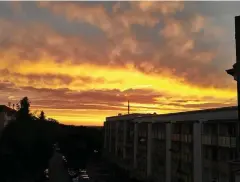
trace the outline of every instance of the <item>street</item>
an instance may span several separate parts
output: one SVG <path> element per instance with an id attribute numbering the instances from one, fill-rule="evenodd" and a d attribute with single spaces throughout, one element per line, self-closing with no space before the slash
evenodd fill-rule
<path id="1" fill-rule="evenodd" d="M 49 168 L 49 182 L 71 182 L 70 175 L 69 177 L 68 171 L 65 166 L 63 158 L 63 155 L 55 151 L 53 156 L 50 161 Z"/>
<path id="2" fill-rule="evenodd" d="M 86 169 L 80 169 L 77 171 L 72 169 L 68 169 L 64 160 L 64 156 L 60 153 L 56 151 L 55 152 L 53 156 L 50 161 L 49 170 L 49 182 L 117 182 L 124 181 L 126 182 L 131 181 L 128 176 L 123 173 L 118 169 L 117 169 L 106 161 L 101 158 L 102 157 L 98 158 L 97 159 L 93 157 L 88 163 L 86 167 Z"/>

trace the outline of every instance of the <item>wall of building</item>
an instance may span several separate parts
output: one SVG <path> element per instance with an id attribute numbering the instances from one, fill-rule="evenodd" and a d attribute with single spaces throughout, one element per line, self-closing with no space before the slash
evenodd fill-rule
<path id="1" fill-rule="evenodd" d="M 166 123 L 154 123 L 152 129 L 152 151 L 151 155 L 152 155 L 151 161 L 152 176 L 155 182 L 156 181 L 166 181 L 166 151 L 167 153 L 166 146 L 166 131 L 167 131 L 166 127 L 167 127 Z"/>
<path id="2" fill-rule="evenodd" d="M 105 145 L 109 152 L 119 159 L 117 163 L 124 163 L 125 168 L 130 172 L 133 177 L 142 180 L 150 180 L 160 182 L 171 182 L 180 180 L 184 182 L 211 182 L 215 179 L 221 182 L 227 182 L 230 178 L 228 161 L 234 158 L 234 154 L 236 145 L 235 131 L 235 127 L 234 123 L 237 118 L 237 107 L 227 108 L 190 112 L 172 114 L 140 116 L 126 116 L 112 117 L 107 119 L 105 141 Z M 116 129 L 109 130 L 111 127 Z M 115 147 L 114 149 L 110 145 Z"/>

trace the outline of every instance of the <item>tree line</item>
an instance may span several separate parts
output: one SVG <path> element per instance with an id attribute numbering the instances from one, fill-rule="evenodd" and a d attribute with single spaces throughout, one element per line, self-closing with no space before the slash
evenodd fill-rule
<path id="1" fill-rule="evenodd" d="M 38 116 L 30 112 L 30 102 L 27 96 L 20 100 L 20 101 L 16 111 L 16 116 L 14 120 L 10 121 L 8 125 L 3 130 L 0 135 L 0 181 L 3 182 L 19 181 L 19 179 L 34 179 L 38 180 L 45 169 L 48 168 L 48 164 L 53 154 L 53 144 L 58 143 L 63 154 L 67 158 L 69 167 L 80 168 L 84 168 L 96 148 L 99 152 L 102 147 L 102 129 L 98 130 L 94 128 L 83 127 L 79 126 L 69 126 L 61 124 L 56 120 L 51 118 L 46 118 L 44 111 L 41 111 L 40 115 Z"/>

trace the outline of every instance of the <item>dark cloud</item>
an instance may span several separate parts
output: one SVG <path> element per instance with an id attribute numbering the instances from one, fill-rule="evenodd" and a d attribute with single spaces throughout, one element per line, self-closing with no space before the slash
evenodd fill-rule
<path id="1" fill-rule="evenodd" d="M 61 106 L 60 102 L 63 100 L 70 102 L 78 103 L 78 102 L 90 104 L 90 103 L 103 104 L 110 104 L 108 105 L 116 104 L 113 106 L 119 106 L 119 103 L 122 103 L 127 102 L 128 99 L 133 103 L 148 104 L 157 103 L 156 98 L 157 98 L 164 95 L 155 93 L 153 91 L 143 90 L 138 89 L 135 93 L 133 89 L 126 91 L 121 91 L 117 89 L 107 90 L 96 90 L 78 91 L 80 92 L 70 90 L 66 88 L 64 89 L 43 89 L 31 87 L 22 87 L 23 90 L 28 91 L 34 92 L 40 94 L 45 94 L 44 98 L 49 100 L 49 102 L 59 100 L 58 102 Z"/>
<path id="2" fill-rule="evenodd" d="M 17 90 L 14 84 L 10 82 L 4 81 L 6 82 L 0 82 L 0 91 L 2 92 L 5 91 L 3 92 L 13 91 L 17 91 Z"/>
<path id="3" fill-rule="evenodd" d="M 6 80 L 17 81 L 20 83 L 22 82 L 39 88 L 40 87 L 50 87 L 56 85 L 54 84 L 59 85 L 63 86 L 63 85 L 67 86 L 74 82 L 74 81 L 79 83 L 77 84 L 85 85 L 97 83 L 103 84 L 105 83 L 105 79 L 103 77 L 99 77 L 95 78 L 88 76 L 80 76 L 72 77 L 68 75 L 64 74 L 59 74 L 55 73 L 49 74 L 50 73 L 44 74 L 22 74 L 14 72 L 12 72 L 7 69 L 0 69 L 0 73 L 1 77 L 0 80 Z"/>
<path id="4" fill-rule="evenodd" d="M 210 14 L 202 10 L 209 2 L 199 3 L 199 7 L 195 5 L 199 2 L 193 3 L 184 2 L 184 10 L 180 4 L 158 2 L 152 6 L 144 5 L 144 2 L 124 3 L 112 3 L 112 8 L 103 3 L 78 3 L 66 2 L 55 3 L 41 2 L 39 7 L 33 2 L 22 2 L 22 8 L 27 11 L 24 11 L 22 21 L 26 23 L 18 22 L 1 21 L 1 26 L 0 30 L 5 33 L 0 36 L 1 44 L 0 48 L 1 52 L 11 51 L 18 56 L 17 60 L 25 60 L 36 61 L 47 55 L 57 62 L 63 62 L 70 59 L 73 64 L 89 63 L 97 65 L 126 66 L 129 62 L 134 63 L 135 67 L 144 72 L 150 74 L 155 73 L 162 74 L 162 70 L 168 70 L 174 78 L 183 78 L 187 82 L 193 85 L 198 85 L 203 87 L 232 88 L 234 85 L 229 83 L 230 79 L 223 70 L 229 66 L 228 60 L 234 53 L 233 41 L 226 42 L 226 34 L 215 34 L 216 31 L 226 27 L 219 27 L 219 23 L 213 24 L 209 24 L 209 16 L 215 13 Z M 216 5 L 224 9 L 225 4 L 220 2 L 213 2 L 210 6 Z M 78 34 L 71 32 L 70 28 L 76 30 L 75 26 L 79 26 Z M 179 18 L 173 16 L 178 13 L 186 15 Z M 89 33 L 95 31 L 98 26 L 102 33 L 96 32 Z M 197 11 L 192 11 L 189 7 L 195 7 Z M 68 28 L 71 33 L 66 33 Z M 28 18 L 34 20 L 29 22 Z M 230 4 L 231 7 L 236 4 Z M 219 81 L 215 78 L 222 79 Z M 64 21 L 64 17 L 68 17 Z M 30 34 L 27 32 L 35 32 Z"/>
<path id="5" fill-rule="evenodd" d="M 131 108 L 136 111 L 140 109 L 160 111 L 170 110 L 168 111 L 194 110 L 198 108 L 206 108 L 226 106 L 230 106 L 234 105 L 231 100 L 223 102 L 217 102 L 213 100 L 210 100 L 203 103 L 202 100 L 194 99 L 181 99 L 177 100 L 166 95 L 159 93 L 158 94 L 154 91 L 147 89 L 132 89 L 124 91 L 121 91 L 117 89 L 109 90 L 96 90 L 78 91 L 80 92 L 70 90 L 66 88 L 64 89 L 39 89 L 31 87 L 24 87 L 21 89 L 25 92 L 30 91 L 36 95 L 38 95 L 38 97 L 33 98 L 32 105 L 33 103 L 33 107 L 47 108 L 64 109 L 81 109 L 104 110 L 117 110 L 121 111 L 126 109 L 127 100 L 129 100 L 132 105 Z M 155 106 L 145 105 L 141 106 L 141 105 L 134 106 L 135 103 L 142 104 L 155 104 Z"/>
<path id="6" fill-rule="evenodd" d="M 230 103 L 228 102 L 211 102 L 201 103 L 203 102 L 195 103 L 188 103 L 188 101 L 184 101 L 186 102 L 174 103 L 175 102 L 169 104 L 172 106 L 181 107 L 187 108 L 186 109 L 190 108 L 191 110 L 202 109 L 216 108 L 221 107 L 226 107 L 235 105 L 231 102 Z"/>
<path id="7" fill-rule="evenodd" d="M 226 74 L 225 69 L 229 68 L 235 60 L 234 25 L 234 16 L 240 6 L 240 2 L 153 2 L 149 1 L 129 2 L 48 2 L 0 2 L 0 55 L 1 59 L 0 72 L 0 97 L 5 102 L 8 98 L 14 102 L 27 94 L 33 101 L 33 108 L 53 108 L 61 110 L 74 109 L 103 110 L 108 111 L 125 110 L 127 100 L 131 101 L 133 110 L 170 111 L 178 111 L 231 105 L 235 100 L 228 100 L 227 94 L 224 100 L 216 91 L 235 90 L 236 83 Z M 200 87 L 204 90 L 210 88 L 215 90 L 216 94 L 209 98 L 202 96 L 193 98 L 189 96 L 181 97 L 177 94 L 170 95 L 167 91 L 161 92 L 163 85 L 159 85 L 159 89 L 153 81 L 155 77 L 161 79 L 175 80 L 180 85 L 185 85 L 191 96 L 191 87 L 195 90 Z M 147 89 L 139 89 L 139 79 L 135 85 L 134 78 L 129 78 L 123 72 L 130 73 L 140 71 L 144 82 L 149 79 L 155 90 Z M 117 69 L 116 73 L 110 73 L 105 70 Z M 47 71 L 48 66 L 56 66 Z M 82 69 L 83 74 L 74 67 Z M 35 74 L 33 69 L 38 69 Z M 88 70 L 83 70 L 85 66 Z"/>
<path id="8" fill-rule="evenodd" d="M 47 55 L 57 62 L 63 62 L 69 60 L 79 64 L 84 63 L 87 61 L 93 61 L 99 64 L 107 59 L 107 48 L 108 44 L 106 40 L 101 36 L 97 37 L 93 35 L 90 37 L 69 35 L 64 36 L 64 35 L 55 31 L 49 27 L 43 24 L 39 25 L 35 23 L 29 24 L 23 24 L 20 22 L 10 22 L 3 19 L 0 23 L 1 24 L 0 31 L 4 33 L 0 37 L 1 44 L 0 45 L 0 51 L 5 57 L 9 57 L 9 55 L 4 55 L 8 51 L 10 51 L 17 56 L 16 61 L 21 61 L 26 60 L 33 61 L 37 61 L 43 58 L 44 55 Z M 98 44 L 94 44 L 97 40 Z M 35 32 L 31 34 L 28 32 Z M 104 46 L 100 45 L 104 44 Z"/>
<path id="9" fill-rule="evenodd" d="M 221 17 L 223 16 L 235 14 L 236 16 L 239 12 L 240 4 L 240 2 L 234 1 L 218 1 L 220 2 L 208 1 L 205 2 L 201 1 L 197 1 L 193 2 L 185 2 L 185 7 L 191 12 L 201 13 L 205 15 L 217 17 Z"/>
<path id="10" fill-rule="evenodd" d="M 119 103 L 117 106 L 113 106 L 109 104 L 110 105 L 104 104 L 99 104 L 91 103 L 93 104 L 87 103 L 81 103 L 80 101 L 76 102 L 76 101 L 60 100 L 51 100 L 51 104 L 49 101 L 50 100 L 34 100 L 33 105 L 34 103 L 33 107 L 35 107 L 37 106 L 43 109 L 45 108 L 46 109 L 52 108 L 57 109 L 77 109 L 82 110 L 80 109 L 89 110 L 107 110 L 111 111 L 118 110 L 122 110 L 124 106 Z"/>

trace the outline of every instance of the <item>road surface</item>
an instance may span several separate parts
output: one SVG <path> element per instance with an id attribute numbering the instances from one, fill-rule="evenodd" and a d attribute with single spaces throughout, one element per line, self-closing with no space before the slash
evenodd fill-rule
<path id="1" fill-rule="evenodd" d="M 62 154 L 61 154 L 56 151 L 55 151 L 53 156 L 50 161 L 49 168 L 49 182 L 71 182 L 70 175 L 69 177 L 68 171 L 65 166 Z"/>

